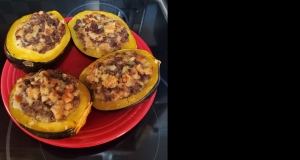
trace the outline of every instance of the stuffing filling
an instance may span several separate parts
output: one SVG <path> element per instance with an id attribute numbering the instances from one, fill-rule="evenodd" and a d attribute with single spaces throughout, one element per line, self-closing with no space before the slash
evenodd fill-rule
<path id="1" fill-rule="evenodd" d="M 23 113 L 37 120 L 44 122 L 53 122 L 63 120 L 78 107 L 80 102 L 79 97 L 80 90 L 78 88 L 79 82 L 73 77 L 67 74 L 63 73 L 59 70 L 41 70 L 36 73 L 30 73 L 29 76 L 22 80 L 22 78 L 18 79 L 17 82 L 15 91 L 12 97 L 11 106 L 18 109 L 21 109 Z"/>
<path id="2" fill-rule="evenodd" d="M 129 37 L 128 30 L 120 20 L 116 20 L 112 18 L 106 16 L 102 14 L 100 14 L 96 12 L 92 12 L 91 14 L 86 15 L 81 19 L 77 19 L 76 22 L 75 26 L 72 28 L 76 31 L 77 37 L 81 42 L 84 46 L 83 50 L 87 50 L 88 48 L 95 49 L 98 51 L 102 51 L 103 53 L 107 53 L 115 51 L 121 49 L 122 45 L 125 43 L 129 42 Z"/>
<path id="3" fill-rule="evenodd" d="M 59 43 L 66 31 L 65 25 L 65 21 L 63 20 L 59 20 L 56 15 L 52 14 L 48 14 L 48 13 L 43 11 L 39 11 L 32 14 L 32 16 L 26 21 L 20 24 L 19 25 L 17 30 L 15 33 L 17 46 L 26 48 L 27 49 L 33 50 L 40 53 L 41 54 L 43 54 L 49 50 L 53 49 Z"/>
<path id="4" fill-rule="evenodd" d="M 93 94 L 94 98 L 98 99 L 103 102 L 114 101 L 126 98 L 132 95 L 139 93 L 146 85 L 149 81 L 153 72 L 153 68 L 148 60 L 143 56 L 138 54 L 134 51 L 125 51 L 119 53 L 115 55 L 110 56 L 101 62 L 95 64 L 87 70 L 87 75 L 85 81 L 89 84 Z"/>

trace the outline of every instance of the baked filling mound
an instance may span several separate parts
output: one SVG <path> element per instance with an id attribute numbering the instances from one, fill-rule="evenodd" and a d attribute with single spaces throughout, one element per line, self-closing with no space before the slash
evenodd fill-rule
<path id="1" fill-rule="evenodd" d="M 76 22 L 75 26 L 72 28 L 76 31 L 77 37 L 81 42 L 84 46 L 83 50 L 87 50 L 88 48 L 95 49 L 98 51 L 102 51 L 105 53 L 107 53 L 115 51 L 121 49 L 122 45 L 123 44 L 129 42 L 129 30 L 125 26 L 120 20 L 116 20 L 112 18 L 102 14 L 96 12 L 92 12 L 91 14 L 86 15 L 81 19 L 77 19 Z"/>
<path id="2" fill-rule="evenodd" d="M 79 82 L 73 77 L 65 73 L 63 73 L 59 70 L 41 70 L 36 73 L 29 73 L 25 78 L 21 78 L 17 80 L 16 88 L 11 101 L 11 106 L 18 109 L 21 109 L 23 113 L 37 120 L 44 122 L 53 122 L 63 120 L 78 107 L 80 102 L 79 97 L 80 90 L 78 88 Z"/>
<path id="3" fill-rule="evenodd" d="M 102 61 L 93 65 L 93 66 L 89 68 L 87 72 L 87 76 L 85 80 L 90 86 L 91 91 L 93 96 L 101 101 L 106 102 L 111 101 L 115 101 L 126 98 L 130 96 L 140 92 L 146 85 L 149 81 L 153 72 L 153 68 L 149 61 L 143 56 L 138 54 L 134 51 L 123 51 L 125 52 L 120 52 L 115 55 L 108 56 Z"/>
<path id="4" fill-rule="evenodd" d="M 65 21 L 63 20 L 59 20 L 56 15 L 42 11 L 40 11 L 32 14 L 30 18 L 26 21 L 22 23 L 20 23 L 16 32 L 15 33 L 17 46 L 26 48 L 27 49 L 33 50 L 40 53 L 41 54 L 43 54 L 49 50 L 53 49 L 59 43 L 66 31 L 65 25 Z"/>

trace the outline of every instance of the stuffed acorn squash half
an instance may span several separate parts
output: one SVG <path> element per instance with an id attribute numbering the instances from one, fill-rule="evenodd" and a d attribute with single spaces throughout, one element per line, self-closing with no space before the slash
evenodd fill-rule
<path id="1" fill-rule="evenodd" d="M 160 72 L 159 72 L 161 61 L 156 59 L 153 55 L 148 52 L 144 50 L 138 49 L 123 49 L 108 54 L 96 60 L 83 70 L 79 77 L 79 78 L 90 90 L 92 96 L 93 102 L 93 107 L 99 110 L 105 111 L 122 109 L 123 108 L 133 106 L 143 101 L 156 90 L 160 80 Z"/>
<path id="2" fill-rule="evenodd" d="M 76 78 L 59 70 L 53 70 L 50 69 L 46 70 L 41 70 L 35 73 L 28 74 L 23 77 L 18 79 L 11 92 L 9 98 L 9 110 L 11 115 L 20 125 L 22 127 L 34 135 L 42 138 L 55 139 L 60 139 L 75 136 L 85 124 L 87 117 L 90 113 L 92 104 L 90 92 L 86 86 Z"/>
<path id="3" fill-rule="evenodd" d="M 124 49 L 136 49 L 137 47 L 136 41 L 132 34 L 130 29 L 124 20 L 118 16 L 114 14 L 108 12 L 100 11 L 89 10 L 85 10 L 76 14 L 68 23 L 69 28 L 71 32 L 71 36 L 74 43 L 77 48 L 83 53 L 87 55 L 95 58 L 99 58 L 103 56 L 108 53 L 113 52 L 117 50 Z"/>
<path id="4" fill-rule="evenodd" d="M 67 24 L 61 14 L 56 11 L 50 11 L 48 12 L 40 11 L 32 14 L 26 15 L 15 21 L 10 28 L 7 34 L 6 39 L 4 46 L 4 50 L 7 58 L 15 67 L 20 69 L 24 71 L 25 73 L 36 72 L 40 69 L 50 69 L 54 64 L 58 62 L 63 53 L 71 38 L 70 32 Z"/>

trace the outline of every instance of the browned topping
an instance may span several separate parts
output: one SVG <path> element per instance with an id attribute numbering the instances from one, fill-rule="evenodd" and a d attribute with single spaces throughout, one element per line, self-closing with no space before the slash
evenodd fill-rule
<path id="1" fill-rule="evenodd" d="M 79 96 L 78 81 L 73 77 L 67 74 L 63 73 L 59 70 L 41 70 L 33 75 L 33 73 L 29 74 L 30 76 L 23 80 L 20 78 L 17 82 L 17 86 L 13 98 L 12 103 L 12 107 L 22 109 L 23 113 L 37 120 L 45 122 L 52 122 L 56 121 L 63 120 L 79 106 Z"/>
<path id="2" fill-rule="evenodd" d="M 115 51 L 121 49 L 121 48 L 123 44 L 128 42 L 129 40 L 129 35 L 128 30 L 121 21 L 108 17 L 102 14 L 96 13 L 98 12 L 93 12 L 93 13 L 86 15 L 81 19 L 77 19 L 76 22 L 75 26 L 73 28 L 77 33 L 78 38 L 84 46 L 83 50 L 87 50 L 87 48 L 95 49 L 98 51 L 102 51 L 105 53 L 107 53 Z"/>
<path id="3" fill-rule="evenodd" d="M 60 20 L 53 14 L 49 14 L 43 11 L 39 11 L 32 14 L 32 15 L 27 21 L 20 24 L 15 34 L 18 46 L 33 50 L 38 52 L 42 54 L 49 50 L 53 49 L 60 41 L 66 31 L 65 24 L 64 20 Z"/>
<path id="4" fill-rule="evenodd" d="M 134 51 L 127 51 L 108 57 L 104 60 L 96 64 L 88 70 L 86 80 L 87 83 L 91 85 L 91 87 L 94 97 L 95 98 L 105 102 L 110 101 L 114 101 L 126 98 L 130 96 L 140 92 L 145 86 L 149 81 L 151 77 L 153 69 L 149 61 L 143 56 L 138 54 Z"/>

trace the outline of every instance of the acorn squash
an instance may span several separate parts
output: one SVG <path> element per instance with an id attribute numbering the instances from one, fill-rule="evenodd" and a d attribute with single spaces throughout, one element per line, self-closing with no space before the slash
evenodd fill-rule
<path id="1" fill-rule="evenodd" d="M 36 72 L 40 69 L 48 69 L 52 67 L 61 58 L 63 53 L 71 38 L 70 32 L 66 22 L 60 13 L 56 11 L 50 11 L 46 12 L 40 11 L 22 17 L 14 22 L 11 26 L 7 34 L 6 39 L 4 46 L 4 50 L 7 58 L 15 67 L 20 69 L 27 73 L 32 72 Z"/>
<path id="2" fill-rule="evenodd" d="M 139 49 L 123 49 L 108 54 L 98 59 L 93 62 L 82 71 L 79 78 L 90 90 L 92 96 L 93 106 L 95 109 L 105 111 L 110 111 L 130 107 L 142 102 L 155 91 L 159 83 L 160 79 L 160 67 L 161 61 L 156 59 L 153 55 L 145 50 Z"/>
<path id="3" fill-rule="evenodd" d="M 23 78 L 18 79 L 11 92 L 9 98 L 9 111 L 11 115 L 20 125 L 22 127 L 34 135 L 42 138 L 53 139 L 60 139 L 75 136 L 85 124 L 87 117 L 90 113 L 92 104 L 90 92 L 86 86 L 78 79 L 70 75 L 57 71 L 55 73 L 49 70 L 40 70 L 39 72 L 27 74 Z M 72 98 L 76 101 L 70 101 L 66 102 L 66 98 L 64 96 L 68 89 L 72 88 L 70 83 L 77 84 L 73 89 L 76 88 L 77 95 L 75 94 L 77 98 Z M 68 77 L 64 78 L 68 83 L 62 86 L 57 85 L 58 79 L 62 79 L 57 77 Z M 30 90 L 29 88 L 41 84 L 39 91 Z M 46 93 L 45 88 L 41 88 L 46 85 L 48 85 L 48 91 L 51 90 L 47 97 L 44 93 Z M 55 96 L 53 89 L 57 95 L 61 95 L 55 103 L 53 100 Z M 73 103 L 73 107 L 66 108 Z M 64 109 L 57 109 L 60 105 Z M 48 77 L 49 73 L 54 73 L 54 74 Z M 60 86 L 62 90 L 58 91 Z M 34 96 L 31 100 L 30 96 Z M 49 86 L 53 84 L 55 86 Z M 37 98 L 34 98 L 35 94 Z M 34 101 L 31 104 L 30 101 Z M 46 75 L 48 76 L 41 76 Z"/>
<path id="4" fill-rule="evenodd" d="M 124 20 L 118 16 L 114 14 L 108 12 L 91 10 L 86 10 L 76 14 L 68 23 L 71 34 L 72 39 L 76 47 L 83 53 L 87 55 L 95 58 L 99 58 L 103 56 L 108 53 L 123 49 L 137 49 L 136 41 L 132 34 L 130 29 Z"/>

